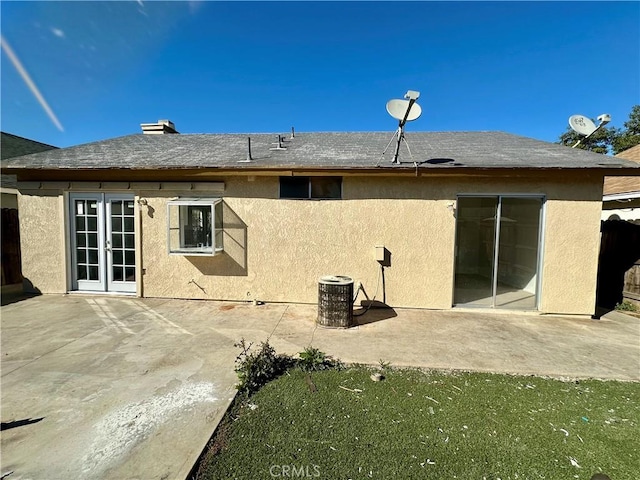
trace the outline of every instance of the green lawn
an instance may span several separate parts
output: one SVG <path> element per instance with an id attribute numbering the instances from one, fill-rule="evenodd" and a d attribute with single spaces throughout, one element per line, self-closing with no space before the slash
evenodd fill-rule
<path id="1" fill-rule="evenodd" d="M 368 368 L 356 367 L 340 371 L 331 370 L 311 373 L 315 393 L 301 370 L 295 370 L 266 385 L 246 402 L 237 402 L 217 433 L 215 448 L 206 455 L 200 471 L 201 479 L 269 479 L 273 478 L 378 479 L 590 479 L 593 474 L 601 472 L 616 480 L 640 478 L 640 384 L 597 380 L 566 382 L 544 378 L 472 373 L 455 374 L 399 370 L 388 371 L 382 382 L 372 382 Z"/>

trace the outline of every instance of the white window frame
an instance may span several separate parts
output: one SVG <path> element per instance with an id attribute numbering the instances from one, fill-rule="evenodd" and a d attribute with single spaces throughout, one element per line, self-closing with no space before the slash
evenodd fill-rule
<path id="1" fill-rule="evenodd" d="M 216 208 L 222 209 L 223 200 L 220 198 L 179 198 L 171 200 L 167 203 L 167 250 L 169 255 L 194 256 L 214 256 L 219 254 L 224 251 L 223 236 L 223 225 L 222 221 L 220 226 L 216 228 Z M 191 247 L 184 247 L 184 230 L 183 230 L 185 219 L 183 216 L 183 207 L 192 207 L 194 206 L 203 206 L 211 208 L 211 246 Z M 179 232 L 179 248 L 173 248 L 171 241 L 171 232 L 177 229 Z M 178 226 L 171 225 L 171 207 L 178 207 Z M 216 239 L 220 238 L 220 244 L 216 247 Z M 222 219 L 222 212 L 220 212 L 220 218 Z"/>

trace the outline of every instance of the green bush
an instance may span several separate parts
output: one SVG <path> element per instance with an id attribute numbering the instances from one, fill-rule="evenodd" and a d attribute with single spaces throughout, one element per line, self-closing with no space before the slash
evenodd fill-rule
<path id="1" fill-rule="evenodd" d="M 299 357 L 298 364 L 302 371 L 307 372 L 323 370 L 334 368 L 339 368 L 342 366 L 340 362 L 331 358 L 318 349 L 308 346 L 304 351 L 299 353 Z"/>
<path id="2" fill-rule="evenodd" d="M 302 371 L 308 372 L 332 369 L 341 369 L 344 365 L 339 361 L 334 359 L 318 349 L 308 346 L 304 351 L 299 353 L 299 360 L 287 355 L 276 354 L 275 350 L 267 341 L 260 343 L 257 349 L 252 349 L 253 343 L 247 343 L 243 338 L 233 346 L 240 347 L 241 351 L 237 357 L 235 371 L 240 381 L 236 386 L 240 393 L 250 396 L 256 392 L 268 382 L 275 379 L 293 367 L 299 366 Z"/>
<path id="3" fill-rule="evenodd" d="M 239 384 L 235 387 L 242 393 L 246 393 L 250 395 L 254 393 L 267 383 L 281 375 L 294 365 L 295 361 L 290 356 L 282 355 L 277 355 L 274 348 L 267 341 L 260 343 L 259 347 L 256 351 L 250 352 L 252 343 L 247 344 L 245 340 L 242 339 L 233 346 L 241 348 L 241 352 L 236 359 L 236 366 L 235 370 L 239 379 Z"/>
<path id="4" fill-rule="evenodd" d="M 640 309 L 633 303 L 629 301 L 625 300 L 621 303 L 616 304 L 615 309 L 616 310 L 621 311 L 636 312 L 640 312 Z"/>
<path id="5" fill-rule="evenodd" d="M 391 364 L 389 361 L 385 361 L 381 358 L 379 361 L 379 369 L 382 371 L 387 372 L 391 370 L 392 369 Z"/>

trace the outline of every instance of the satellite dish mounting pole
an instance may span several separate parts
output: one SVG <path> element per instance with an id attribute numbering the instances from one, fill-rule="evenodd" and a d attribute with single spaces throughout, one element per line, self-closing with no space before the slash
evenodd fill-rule
<path id="1" fill-rule="evenodd" d="M 400 146 L 402 140 L 406 141 L 404 134 L 404 128 L 410 111 L 417 98 L 417 96 L 414 98 L 410 97 L 408 106 L 404 116 L 400 121 L 399 119 L 399 124 L 397 132 L 397 140 L 396 147 L 392 163 L 399 163 L 398 159 Z"/>
<path id="2" fill-rule="evenodd" d="M 583 140 L 587 140 L 596 130 L 593 130 L 595 131 L 583 138 L 581 138 L 570 148 L 576 148 Z"/>
<path id="3" fill-rule="evenodd" d="M 598 131 L 606 122 L 601 122 L 596 128 L 595 130 L 583 138 L 581 138 L 570 148 L 574 148 L 576 147 L 583 141 L 585 141 Z"/>

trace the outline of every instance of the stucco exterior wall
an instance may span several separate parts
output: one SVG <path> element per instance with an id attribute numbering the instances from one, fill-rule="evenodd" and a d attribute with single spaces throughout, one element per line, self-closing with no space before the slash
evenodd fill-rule
<path id="1" fill-rule="evenodd" d="M 362 283 L 368 294 L 392 306 L 443 309 L 451 308 L 453 299 L 455 236 L 456 228 L 455 205 L 458 194 L 540 194 L 545 196 L 540 300 L 540 310 L 547 313 L 588 314 L 594 313 L 601 209 L 602 175 L 587 173 L 548 172 L 535 177 L 465 176 L 415 177 L 344 176 L 342 200 L 279 200 L 279 178 L 267 176 L 232 176 L 215 179 L 224 182 L 224 253 L 213 257 L 169 255 L 167 247 L 167 201 L 177 197 L 207 197 L 207 192 L 148 190 L 134 193 L 147 201 L 140 204 L 138 234 L 140 276 L 138 294 L 148 297 L 158 297 L 317 303 L 317 278 L 329 274 L 347 275 Z M 61 192 L 40 192 L 19 195 L 24 276 L 42 293 L 64 293 L 67 288 L 67 256 L 65 248 L 65 205 Z M 384 269 L 384 290 L 379 263 L 375 260 L 375 246 L 385 246 L 391 254 L 390 266 Z"/>
<path id="2" fill-rule="evenodd" d="M 64 225 L 64 203 L 62 193 L 58 191 L 45 192 L 23 192 L 18 196 L 21 250 L 22 262 L 22 271 L 26 291 L 34 291 L 44 293 L 63 293 L 67 292 L 66 281 L 66 255 Z"/>
<path id="3" fill-rule="evenodd" d="M 547 202 L 546 216 L 545 243 L 542 274 L 542 286 L 543 294 L 540 305 L 540 311 L 551 313 L 594 314 L 595 301 L 600 235 L 599 231 L 601 204 L 598 200 L 593 201 L 583 200 L 562 201 L 552 199 Z"/>
<path id="4" fill-rule="evenodd" d="M 542 194 L 546 196 L 540 311 L 552 313 L 592 314 L 594 309 L 599 236 L 601 177 L 582 174 L 579 179 L 559 174 L 538 179 L 445 177 L 433 178 L 344 177 L 342 200 L 279 200 L 278 177 L 256 177 L 252 182 L 245 177 L 225 178 L 225 253 L 215 257 L 168 256 L 166 244 L 166 201 L 181 193 L 140 192 L 154 211 L 153 217 L 142 211 L 144 296 L 300 302 L 316 303 L 318 276 L 329 274 L 347 275 L 362 283 L 369 295 L 397 307 L 450 308 L 453 300 L 455 226 L 454 206 L 457 194 Z M 383 293 L 380 268 L 374 257 L 374 247 L 384 245 L 391 254 L 391 266 L 385 269 L 385 288 Z"/>
<path id="5" fill-rule="evenodd" d="M 143 251 L 145 295 L 190 298 L 256 299 L 268 301 L 317 302 L 317 281 L 320 276 L 330 274 L 344 274 L 362 282 L 370 297 L 376 292 L 380 268 L 374 257 L 375 246 L 383 244 L 391 253 L 391 267 L 385 270 L 386 298 L 388 303 L 399 306 L 426 306 L 425 293 L 432 308 L 447 308 L 451 306 L 453 239 L 455 222 L 445 200 L 423 200 L 434 195 L 422 181 L 404 182 L 395 185 L 393 180 L 345 178 L 343 182 L 344 200 L 311 201 L 278 199 L 279 184 L 277 176 L 249 182 L 245 179 L 228 179 L 225 190 L 225 253 L 214 258 L 170 256 L 166 254 L 166 222 L 164 213 L 151 217 L 142 213 Z M 366 198 L 372 180 L 392 194 L 398 188 L 405 188 L 406 199 Z M 158 197 L 156 192 L 140 192 L 156 212 L 165 212 L 167 199 L 173 195 Z M 428 244 L 436 232 L 437 244 Z M 429 272 L 446 272 L 442 278 Z M 236 227 L 229 232 L 228 221 Z M 378 298 L 382 299 L 382 289 L 380 285 Z"/>

